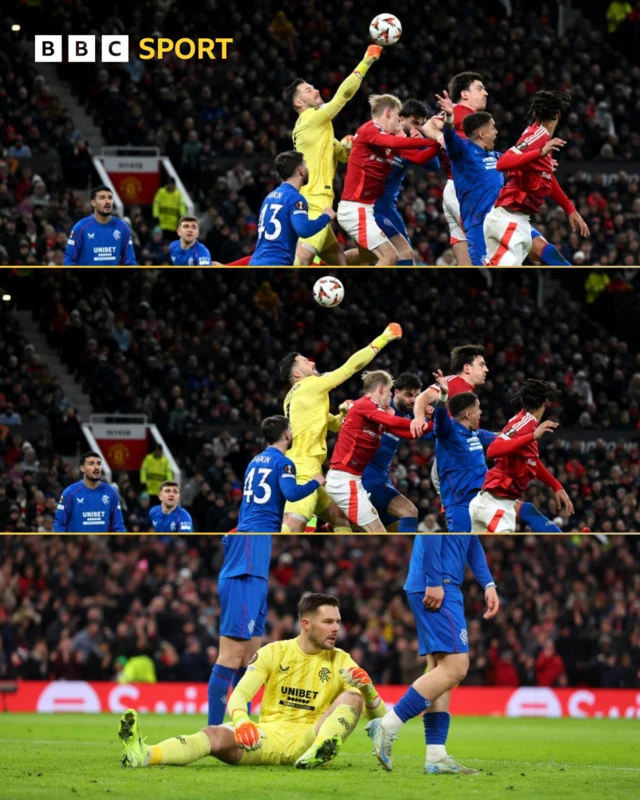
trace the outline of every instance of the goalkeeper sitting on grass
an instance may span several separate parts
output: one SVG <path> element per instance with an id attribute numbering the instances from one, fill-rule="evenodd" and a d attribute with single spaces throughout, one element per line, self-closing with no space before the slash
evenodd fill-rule
<path id="1" fill-rule="evenodd" d="M 227 764 L 254 765 L 293 765 L 301 769 L 310 769 L 332 761 L 338 753 L 345 739 L 354 731 L 361 713 L 370 720 L 382 717 L 387 711 L 367 673 L 344 651 L 335 647 L 341 621 L 338 600 L 330 594 L 307 594 L 299 603 L 301 632 L 298 638 L 271 643 L 260 649 L 249 664 L 247 671 L 234 690 L 228 704 L 232 724 L 207 727 L 194 735 L 178 736 L 150 746 L 142 740 L 136 711 L 128 710 L 121 718 L 119 735 L 123 745 L 122 766 L 186 765 L 211 754 Z M 265 688 L 258 723 L 252 722 L 247 713 L 247 705 L 264 684 Z"/>

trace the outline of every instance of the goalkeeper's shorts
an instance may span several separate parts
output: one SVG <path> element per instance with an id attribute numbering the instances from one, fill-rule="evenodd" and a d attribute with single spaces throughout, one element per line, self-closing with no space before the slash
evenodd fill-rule
<path id="1" fill-rule="evenodd" d="M 307 521 L 315 515 L 320 516 L 325 511 L 332 501 L 324 487 L 319 487 L 316 491 L 301 500 L 293 502 L 287 502 L 285 506 L 285 514 L 291 514 Z M 296 467 L 297 484 L 304 484 L 311 480 L 315 474 L 322 473 L 322 463 L 315 459 L 293 459 Z"/>
<path id="2" fill-rule="evenodd" d="M 316 255 L 320 254 L 332 247 L 338 245 L 336 236 L 330 223 L 319 232 L 312 237 L 299 239 L 299 243 L 302 243 L 305 247 Z M 316 219 L 324 213 L 324 209 L 332 205 L 333 199 L 327 197 L 327 202 L 320 208 L 314 203 L 309 202 L 309 207 L 308 216 L 310 220 Z"/>
<path id="3" fill-rule="evenodd" d="M 272 722 L 257 723 L 259 727 L 266 735 L 261 748 L 254 751 L 245 751 L 239 763 L 240 766 L 269 765 L 267 766 L 291 765 L 310 747 L 316 737 L 315 724 L 310 725 L 302 723 Z"/>

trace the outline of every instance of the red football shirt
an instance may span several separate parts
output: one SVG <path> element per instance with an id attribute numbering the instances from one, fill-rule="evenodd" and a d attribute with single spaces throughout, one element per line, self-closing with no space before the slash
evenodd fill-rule
<path id="1" fill-rule="evenodd" d="M 451 375 L 444 377 L 447 382 L 449 392 L 448 399 L 458 394 L 465 392 L 471 392 L 475 393 L 475 387 L 473 386 L 460 376 L 456 375 Z M 436 382 L 428 387 L 440 393 L 440 388 Z"/>
<path id="2" fill-rule="evenodd" d="M 382 434 L 386 429 L 403 438 L 412 438 L 410 432 L 411 421 L 407 418 L 391 415 L 382 410 L 372 397 L 365 395 L 355 402 L 350 408 L 342 424 L 331 459 L 330 468 L 344 471 L 360 476 L 375 454 L 380 444 Z"/>
<path id="3" fill-rule="evenodd" d="M 549 132 L 537 122 L 526 129 L 515 146 L 502 155 L 497 163 L 497 168 L 502 171 L 508 171 L 507 179 L 499 195 L 495 205 L 505 207 L 528 214 L 538 213 L 546 197 L 552 194 L 555 179 L 553 175 L 552 154 L 542 157 L 539 152 L 551 139 Z"/>
<path id="4" fill-rule="evenodd" d="M 453 109 L 454 123 L 454 128 L 458 135 L 465 139 L 467 138 L 463 129 L 463 119 L 470 114 L 474 113 L 472 109 L 460 104 L 455 104 Z M 441 164 L 449 180 L 453 179 L 451 167 L 451 162 L 445 148 L 441 148 L 441 152 L 440 156 Z M 441 112 L 434 117 L 443 121 L 445 118 L 445 113 Z"/>
<path id="5" fill-rule="evenodd" d="M 397 136 L 385 132 L 383 128 L 372 119 L 359 128 L 355 135 L 351 152 L 348 160 L 342 199 L 372 205 L 383 194 L 387 178 L 392 169 L 394 153 L 405 150 L 431 150 L 435 157 L 441 147 L 431 139 Z"/>

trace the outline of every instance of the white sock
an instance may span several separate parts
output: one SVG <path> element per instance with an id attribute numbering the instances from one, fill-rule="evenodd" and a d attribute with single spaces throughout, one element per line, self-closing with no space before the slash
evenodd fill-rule
<path id="1" fill-rule="evenodd" d="M 381 721 L 381 725 L 388 734 L 395 735 L 404 724 L 404 723 L 393 709 L 383 717 Z"/>
<path id="2" fill-rule="evenodd" d="M 426 760 L 429 762 L 435 762 L 443 760 L 447 754 L 445 745 L 426 745 Z"/>

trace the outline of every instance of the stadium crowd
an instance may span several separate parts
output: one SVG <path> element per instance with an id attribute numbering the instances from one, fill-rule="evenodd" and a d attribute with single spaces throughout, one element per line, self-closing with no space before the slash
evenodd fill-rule
<path id="1" fill-rule="evenodd" d="M 101 128 L 107 144 L 156 146 L 169 156 L 201 211 L 201 238 L 217 260 L 226 263 L 252 253 L 256 241 L 258 211 L 263 198 L 277 183 L 272 161 L 277 153 L 290 148 L 294 114 L 281 100 L 282 89 L 299 73 L 315 84 L 327 99 L 362 56 L 372 11 L 350 0 L 330 0 L 321 7 L 295 0 L 270 0 L 259 4 L 225 3 L 217 35 L 233 38 L 226 61 L 182 61 L 172 56 L 144 62 L 137 56 L 137 42 L 143 36 L 170 36 L 174 31 L 197 38 L 221 6 L 217 0 L 201 3 L 160 0 L 95 9 L 82 0 L 73 4 L 58 0 L 21 9 L 24 32 L 129 33 L 131 60 L 125 64 L 60 64 L 58 70 Z M 640 12 L 624 23 L 625 38 L 595 22 L 590 28 L 582 18 L 560 38 L 556 31 L 556 3 L 517 3 L 509 20 L 501 3 L 482 4 L 451 0 L 444 14 L 436 1 L 397 0 L 394 11 L 405 24 L 405 37 L 371 69 L 363 89 L 334 120 L 337 137 L 354 132 L 368 117 L 367 94 L 381 90 L 424 99 L 435 113 L 435 96 L 455 73 L 470 69 L 482 72 L 499 132 L 496 148 L 506 150 L 524 130 L 529 96 L 543 86 L 572 92 L 573 106 L 556 133 L 568 141 L 560 159 L 568 165 L 591 161 L 590 168 L 560 179 L 593 232 L 587 241 L 570 234 L 565 216 L 557 208 L 545 207 L 535 224 L 571 263 L 632 266 L 640 263 L 638 164 L 640 157 L 640 68 L 612 46 L 636 39 Z M 87 187 L 93 170 L 82 135 L 20 46 L 6 35 L 1 56 L 4 95 L 0 102 L 0 264 L 58 264 L 71 224 L 91 210 L 69 190 Z M 410 171 L 399 202 L 415 247 L 417 264 L 452 264 L 453 258 L 441 205 L 445 174 Z M 139 264 L 168 264 L 148 209 L 128 209 Z M 339 200 L 342 177 L 335 180 Z"/>
<path id="2" fill-rule="evenodd" d="M 471 342 L 484 344 L 490 373 L 480 392 L 485 429 L 500 430 L 512 414 L 509 396 L 525 375 L 554 381 L 561 393 L 549 416 L 562 424 L 558 433 L 541 447 L 543 460 L 567 487 L 577 512 L 564 530 L 640 531 L 640 360 L 635 339 L 629 342 L 611 333 L 619 302 L 637 296 L 639 278 L 577 270 L 551 273 L 567 282 L 539 308 L 537 302 L 539 274 L 523 270 L 493 271 L 491 289 L 477 270 L 404 271 L 399 275 L 387 270 L 342 272 L 347 297 L 340 307 L 328 311 L 314 304 L 310 290 L 320 272 L 303 270 L 182 272 L 143 270 L 109 271 L 96 276 L 87 270 L 65 270 L 13 278 L 12 291 L 34 313 L 43 332 L 90 395 L 96 413 L 144 413 L 157 425 L 183 470 L 182 505 L 189 509 L 199 531 L 226 531 L 235 528 L 245 466 L 262 447 L 258 423 L 267 416 L 281 412 L 286 387 L 278 380 L 277 363 L 286 352 L 296 349 L 316 359 L 321 372 L 331 370 L 395 318 L 403 323 L 404 339 L 381 354 L 374 363 L 393 372 L 415 371 L 426 385 L 437 367 L 448 372 L 448 354 L 454 345 Z M 83 439 L 77 419 L 56 378 L 49 374 L 9 314 L 5 319 L 0 354 L 0 391 L 4 412 L 40 420 L 39 435 L 11 436 L 11 420 L 0 417 L 7 433 L 0 446 L 4 463 L 0 479 L 6 490 L 6 530 L 37 530 L 35 492 L 41 491 L 50 506 L 66 485 L 78 479 L 77 468 L 53 454 L 76 455 Z M 439 502 L 429 479 L 434 446 L 427 441 L 402 444 L 392 478 L 419 508 L 421 530 L 443 529 Z M 153 499 L 137 485 L 136 476 L 117 475 L 128 531 L 149 530 L 148 512 Z M 528 493 L 550 518 L 558 517 L 554 497 L 535 484 Z M 362 394 L 357 376 L 332 393 L 332 407 Z M 605 301 L 607 329 L 593 321 L 597 310 Z M 19 493 L 25 513 L 10 517 Z M 39 467 L 28 469 L 34 457 Z"/>
<path id="3" fill-rule="evenodd" d="M 153 662 L 147 680 L 207 681 L 217 655 L 220 613 L 216 580 L 223 556 L 219 537 L 180 538 L 168 537 L 13 537 L 0 539 L 0 678 L 127 680 L 126 660 L 144 655 Z M 503 606 L 495 620 L 483 622 L 484 602 L 482 590 L 468 572 L 464 588 L 471 663 L 466 685 L 589 686 L 607 688 L 640 688 L 640 537 L 614 537 L 605 545 L 593 537 L 488 537 L 482 539 Z M 289 537 L 273 537 L 266 642 L 297 635 L 296 605 L 303 591 L 329 591 L 340 598 L 343 629 L 336 645 L 349 651 L 376 683 L 408 684 L 424 671 L 424 659 L 418 658 L 415 625 L 402 590 L 411 549 L 411 537 Z"/>

